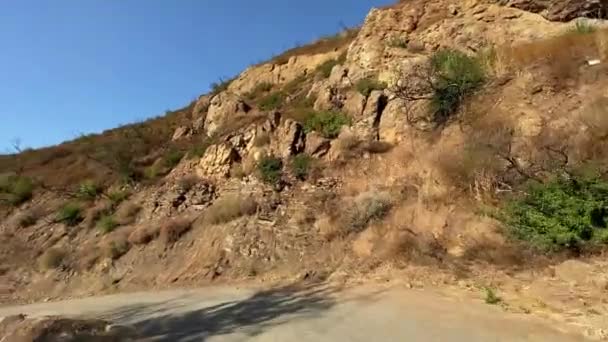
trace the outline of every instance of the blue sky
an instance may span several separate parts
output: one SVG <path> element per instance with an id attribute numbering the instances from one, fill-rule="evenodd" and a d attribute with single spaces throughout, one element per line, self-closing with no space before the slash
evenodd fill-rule
<path id="1" fill-rule="evenodd" d="M 339 31 L 341 25 L 359 25 L 371 7 L 396 2 L 392 0 L 311 0 L 304 1 L 253 0 L 20 0 L 3 2 L 0 14 L 0 123 L 0 148 L 8 147 L 12 139 L 18 137 L 26 147 L 40 147 L 71 139 L 81 133 L 91 133 L 160 114 L 183 106 L 208 89 L 209 84 L 219 78 L 236 74 L 249 65 L 266 59 L 299 43 L 309 42 L 321 36 Z"/>

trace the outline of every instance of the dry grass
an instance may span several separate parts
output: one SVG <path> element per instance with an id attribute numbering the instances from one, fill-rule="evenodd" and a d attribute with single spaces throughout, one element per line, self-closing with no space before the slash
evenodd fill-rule
<path id="1" fill-rule="evenodd" d="M 240 217 L 254 214 L 257 211 L 258 205 L 256 201 L 248 195 L 238 194 L 230 194 L 217 199 L 208 209 L 205 214 L 205 222 L 209 224 L 219 224 L 229 222 Z"/>
<path id="2" fill-rule="evenodd" d="M 151 224 L 146 225 L 138 227 L 131 232 L 128 237 L 128 242 L 133 245 L 143 245 L 147 244 L 156 239 L 159 235 L 159 231 L 160 227 L 157 225 Z"/>
<path id="3" fill-rule="evenodd" d="M 501 74 L 508 70 L 515 71 L 530 67 L 537 67 L 546 72 L 549 76 L 555 87 L 562 87 L 572 80 L 576 80 L 580 72 L 581 67 L 590 59 L 605 59 L 608 55 L 608 29 L 604 29 L 585 34 L 581 34 L 574 32 L 568 32 L 559 36 L 510 47 L 503 47 L 496 50 L 495 61 L 493 65 L 496 73 Z"/>
<path id="4" fill-rule="evenodd" d="M 118 223 L 122 225 L 126 225 L 131 224 L 135 222 L 137 218 L 137 216 L 141 210 L 141 206 L 137 203 L 130 201 L 132 202 L 126 202 L 121 205 L 115 213 L 115 217 Z"/>
<path id="5" fill-rule="evenodd" d="M 117 260 L 124 255 L 129 251 L 131 246 L 126 236 L 119 236 L 112 239 L 106 243 L 102 247 L 102 255 L 113 260 Z"/>
<path id="6" fill-rule="evenodd" d="M 359 28 L 351 28 L 332 36 L 324 37 L 313 43 L 293 48 L 271 59 L 269 63 L 280 64 L 286 64 L 292 56 L 321 54 L 338 50 L 347 46 L 353 41 L 359 32 Z"/>
<path id="7" fill-rule="evenodd" d="M 188 192 L 190 190 L 197 184 L 202 180 L 197 176 L 192 174 L 190 175 L 186 175 L 178 179 L 177 184 L 180 190 L 184 192 Z"/>
<path id="8" fill-rule="evenodd" d="M 166 245 L 174 243 L 179 240 L 181 236 L 192 228 L 192 221 L 188 219 L 184 218 L 175 218 L 177 219 L 172 219 L 162 222 L 159 231 L 160 240 Z"/>
<path id="9" fill-rule="evenodd" d="M 39 258 L 39 265 L 41 268 L 46 270 L 60 267 L 63 263 L 63 262 L 67 255 L 65 250 L 58 248 L 50 248 L 43 253 Z"/>
<path id="10" fill-rule="evenodd" d="M 20 228 L 26 228 L 35 225 L 40 219 L 44 217 L 47 213 L 43 208 L 39 206 L 35 206 L 23 212 L 17 216 L 17 223 Z"/>

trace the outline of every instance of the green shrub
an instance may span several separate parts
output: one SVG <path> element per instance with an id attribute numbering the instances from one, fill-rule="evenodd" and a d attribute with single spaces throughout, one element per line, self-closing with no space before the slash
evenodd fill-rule
<path id="1" fill-rule="evenodd" d="M 93 181 L 89 180 L 81 183 L 77 191 L 77 197 L 86 200 L 93 200 L 99 195 L 101 191 L 101 187 Z"/>
<path id="2" fill-rule="evenodd" d="M 275 92 L 266 96 L 259 101 L 258 106 L 261 110 L 266 111 L 277 109 L 283 104 L 285 98 L 285 94 L 284 93 L 279 91 L 280 92 Z"/>
<path id="3" fill-rule="evenodd" d="M 57 214 L 57 221 L 65 224 L 68 226 L 75 226 L 79 224 L 83 219 L 82 213 L 82 209 L 80 205 L 72 203 L 68 203 L 59 209 L 59 211 Z"/>
<path id="4" fill-rule="evenodd" d="M 494 305 L 499 304 L 502 300 L 491 288 L 487 287 L 485 289 L 485 303 L 487 304 Z"/>
<path id="5" fill-rule="evenodd" d="M 332 139 L 337 137 L 343 125 L 350 125 L 351 121 L 349 117 L 339 112 L 327 111 L 321 112 L 313 112 L 308 117 L 304 123 L 304 127 L 306 132 L 316 131 L 323 135 L 324 137 Z"/>
<path id="6" fill-rule="evenodd" d="M 435 122 L 442 123 L 455 113 L 464 99 L 469 96 L 483 84 L 485 80 L 485 74 L 482 65 L 480 61 L 461 52 L 453 50 L 442 50 L 435 53 L 431 59 L 431 70 L 434 81 L 433 88 L 432 104 L 433 118 Z"/>
<path id="7" fill-rule="evenodd" d="M 116 207 L 121 203 L 127 199 L 128 199 L 131 194 L 129 191 L 125 190 L 112 190 L 107 193 L 107 197 L 110 201 L 113 207 Z"/>
<path id="8" fill-rule="evenodd" d="M 178 165 L 184 156 L 184 152 L 177 150 L 171 150 L 164 156 L 163 161 L 163 165 L 166 167 L 171 169 Z"/>
<path id="9" fill-rule="evenodd" d="M 406 39 L 399 37 L 394 37 L 388 42 L 388 46 L 393 47 L 405 49 L 408 47 L 408 43 Z"/>
<path id="10" fill-rule="evenodd" d="M 524 196 L 512 200 L 506 207 L 502 218 L 510 229 L 515 238 L 528 242 L 533 246 L 544 251 L 557 251 L 565 249 L 577 251 L 586 246 L 591 246 L 608 242 L 608 182 L 596 177 L 578 177 L 571 179 L 558 179 L 542 184 L 536 183 L 530 186 Z"/>
<path id="11" fill-rule="evenodd" d="M 282 174 L 282 170 L 283 164 L 280 158 L 272 157 L 266 157 L 259 162 L 257 167 L 260 175 L 261 179 L 265 182 L 273 184 L 277 183 L 281 178 Z"/>
<path id="12" fill-rule="evenodd" d="M 596 31 L 596 27 L 593 24 L 586 20 L 577 20 L 574 27 L 572 30 L 574 33 L 581 34 L 588 34 L 592 33 Z"/>
<path id="13" fill-rule="evenodd" d="M 201 158 L 204 154 L 206 150 L 211 144 L 209 141 L 205 141 L 201 144 L 193 147 L 188 151 L 187 159 L 192 159 Z"/>
<path id="14" fill-rule="evenodd" d="M 119 225 L 112 215 L 104 215 L 102 216 L 101 216 L 97 223 L 97 227 L 102 233 L 106 234 L 112 232 Z"/>
<path id="15" fill-rule="evenodd" d="M 370 95 L 372 91 L 377 90 L 382 90 L 386 88 L 387 87 L 386 83 L 377 81 L 376 79 L 366 78 L 358 81 L 355 86 L 358 92 L 367 97 Z"/>
<path id="16" fill-rule="evenodd" d="M 290 166 L 292 172 L 294 176 L 301 180 L 305 180 L 307 177 L 311 167 L 313 160 L 312 158 L 305 154 L 300 154 L 293 157 L 291 161 Z"/>
<path id="17" fill-rule="evenodd" d="M 336 59 L 330 59 L 317 66 L 316 70 L 317 74 L 321 75 L 324 78 L 328 78 L 330 75 L 332 70 L 336 65 L 340 64 L 340 60 Z"/>
<path id="18" fill-rule="evenodd" d="M 273 89 L 273 84 L 269 82 L 261 82 L 256 85 L 250 92 L 246 94 L 246 98 L 252 100 L 258 97 L 263 94 L 267 93 L 268 92 Z"/>
<path id="19" fill-rule="evenodd" d="M 34 186 L 32 180 L 26 177 L 22 177 L 14 175 L 7 175 L 0 177 L 0 194 L 4 194 L 8 202 L 13 205 L 19 205 L 27 201 L 32 198 Z"/>
<path id="20" fill-rule="evenodd" d="M 161 175 L 161 171 L 159 166 L 156 164 L 150 166 L 145 169 L 143 174 L 145 179 L 149 180 L 153 180 L 155 179 Z"/>

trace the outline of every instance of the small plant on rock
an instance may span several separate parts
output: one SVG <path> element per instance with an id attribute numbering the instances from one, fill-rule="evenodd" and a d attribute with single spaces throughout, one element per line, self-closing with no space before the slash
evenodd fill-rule
<path id="1" fill-rule="evenodd" d="M 129 198 L 131 194 L 129 191 L 125 190 L 110 190 L 106 195 L 107 197 L 110 201 L 113 207 L 117 207 L 119 205 L 124 201 Z"/>
<path id="2" fill-rule="evenodd" d="M 330 76 L 331 72 L 336 65 L 340 64 L 340 61 L 337 59 L 329 59 L 323 63 L 318 66 L 316 70 L 318 74 L 322 76 L 323 78 L 327 78 Z"/>
<path id="3" fill-rule="evenodd" d="M 355 87 L 359 93 L 366 97 L 370 95 L 372 91 L 385 89 L 387 87 L 386 83 L 377 81 L 376 79 L 369 78 L 365 78 L 360 80 L 355 84 Z"/>
<path id="4" fill-rule="evenodd" d="M 295 177 L 301 180 L 305 180 L 309 173 L 313 160 L 311 157 L 305 154 L 300 154 L 293 157 L 291 161 L 290 166 L 292 172 Z"/>
<path id="5" fill-rule="evenodd" d="M 102 233 L 107 234 L 115 230 L 115 228 L 119 225 L 112 215 L 105 215 L 101 216 L 97 223 L 98 228 Z"/>
<path id="6" fill-rule="evenodd" d="M 19 205 L 31 199 L 33 194 L 34 185 L 31 179 L 24 177 L 17 176 L 13 175 L 9 175 L 0 177 L 0 195 L 4 195 L 4 196 L 9 203 L 15 206 Z"/>
<path id="7" fill-rule="evenodd" d="M 82 209 L 80 205 L 73 203 L 69 203 L 60 208 L 56 218 L 58 222 L 62 222 L 68 226 L 75 226 L 82 222 L 83 218 L 82 213 Z"/>
<path id="8" fill-rule="evenodd" d="M 101 192 L 101 187 L 93 181 L 89 180 L 81 183 L 78 188 L 77 193 L 78 198 L 85 200 L 94 200 Z"/>
<path id="9" fill-rule="evenodd" d="M 184 152 L 177 150 L 171 150 L 164 156 L 163 161 L 163 165 L 168 168 L 171 169 L 178 165 L 184 156 Z"/>
<path id="10" fill-rule="evenodd" d="M 281 159 L 274 157 L 267 157 L 260 160 L 257 167 L 259 173 L 262 180 L 267 183 L 274 184 L 278 183 L 281 180 L 283 164 Z"/>
<path id="11" fill-rule="evenodd" d="M 350 125 L 351 121 L 349 117 L 339 112 L 327 111 L 322 112 L 313 112 L 306 120 L 304 124 L 305 131 L 307 132 L 315 131 L 321 134 L 326 138 L 332 139 L 337 137 L 342 127 L 346 125 Z"/>
<path id="12" fill-rule="evenodd" d="M 595 26 L 587 20 L 577 20 L 574 27 L 572 30 L 574 33 L 581 34 L 587 34 L 594 33 L 596 30 L 596 26 Z"/>
<path id="13" fill-rule="evenodd" d="M 495 292 L 494 290 L 488 287 L 486 287 L 485 290 L 485 303 L 487 304 L 494 305 L 498 304 L 503 301 L 502 300 Z"/>
<path id="14" fill-rule="evenodd" d="M 258 105 L 261 110 L 266 111 L 274 110 L 280 108 L 283 103 L 285 98 L 285 94 L 284 93 L 279 91 L 280 92 L 275 92 L 266 96 L 259 101 Z"/>

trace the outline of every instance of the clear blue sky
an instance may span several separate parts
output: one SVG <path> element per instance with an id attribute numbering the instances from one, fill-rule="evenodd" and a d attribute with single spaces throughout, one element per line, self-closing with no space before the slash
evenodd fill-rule
<path id="1" fill-rule="evenodd" d="M 234 75 L 249 65 L 266 59 L 299 43 L 311 41 L 320 36 L 337 32 L 342 24 L 349 26 L 360 24 L 371 7 L 389 4 L 395 0 L 310 0 L 304 1 L 252 0 L 19 0 L 3 2 L 0 14 L 0 154 L 13 138 L 19 137 L 26 147 L 40 147 L 71 139 L 80 133 L 98 132 L 118 125 L 162 114 L 166 110 L 182 107 L 207 90 L 210 83 L 221 77 Z"/>

